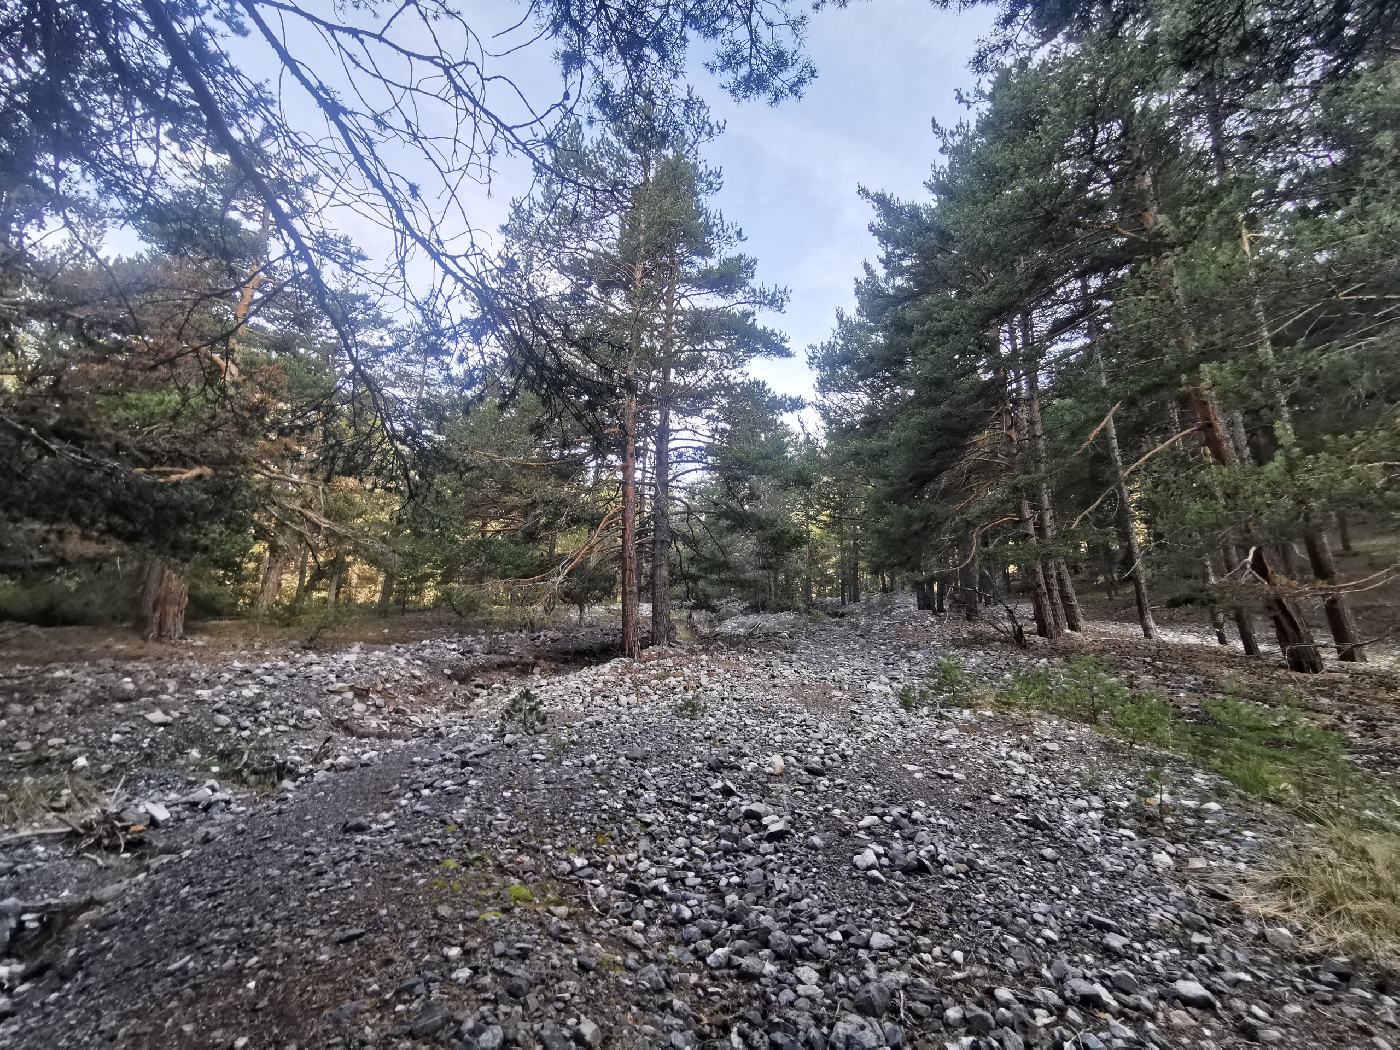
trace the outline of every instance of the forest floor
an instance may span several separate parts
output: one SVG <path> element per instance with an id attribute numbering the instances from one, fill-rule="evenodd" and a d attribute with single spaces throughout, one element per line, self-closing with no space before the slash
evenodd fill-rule
<path id="1" fill-rule="evenodd" d="M 1058 649 L 1014 650 L 978 627 L 920 614 L 899 596 L 868 601 L 843 618 L 737 617 L 704 642 L 603 663 L 597 628 L 495 636 L 437 632 L 427 639 L 254 649 L 212 646 L 13 658 L 0 669 L 0 882 L 0 1046 L 834 1047 L 1400 1046 L 1392 975 L 1327 948 L 1298 916 L 1264 908 L 1255 876 L 1309 831 L 1298 812 L 1257 801 L 1202 766 L 1045 712 L 987 701 L 1011 676 L 1090 651 L 1123 679 L 1195 717 L 1202 701 L 1229 689 L 1340 731 L 1357 765 L 1386 786 L 1400 748 L 1400 687 L 1387 667 L 1338 668 L 1309 680 L 1183 639 L 1146 647 L 1109 623 Z"/>

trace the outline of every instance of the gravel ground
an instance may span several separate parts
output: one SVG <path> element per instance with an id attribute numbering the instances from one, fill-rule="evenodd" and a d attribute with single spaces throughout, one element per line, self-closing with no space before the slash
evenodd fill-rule
<path id="1" fill-rule="evenodd" d="M 1400 1045 L 1394 1002 L 1384 976 L 1299 949 L 1295 932 L 1251 918 L 1230 903 L 1231 886 L 1282 833 L 1270 813 L 1241 805 L 1213 778 L 1054 719 L 965 710 L 905 712 L 897 698 L 954 640 L 949 626 L 895 604 L 833 621 L 750 618 L 710 644 L 568 670 L 553 657 L 596 649 L 561 636 L 450 640 L 331 654 L 281 654 L 262 664 L 76 665 L 9 672 L 0 746 L 16 770 L 70 769 L 80 757 L 103 789 L 123 778 L 121 854 L 73 836 L 8 839 L 0 848 L 0 947 L 8 942 L 0 1040 L 4 1046 L 950 1047 L 1351 1047 Z M 993 680 L 1036 655 L 990 646 L 958 649 L 973 679 Z M 263 782 L 219 775 L 240 752 L 262 771 Z"/>

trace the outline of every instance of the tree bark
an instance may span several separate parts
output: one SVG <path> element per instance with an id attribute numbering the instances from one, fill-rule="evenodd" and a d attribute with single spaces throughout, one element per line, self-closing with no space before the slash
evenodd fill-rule
<path id="1" fill-rule="evenodd" d="M 310 544 L 303 541 L 299 560 L 297 585 L 294 597 L 294 604 L 299 604 L 304 596 L 307 584 L 309 560 L 311 551 Z"/>
<path id="2" fill-rule="evenodd" d="M 1239 635 L 1242 647 L 1248 657 L 1261 657 L 1262 653 L 1254 628 L 1253 619 L 1248 609 L 1238 603 L 1231 610 Z M 1223 551 L 1227 572 L 1230 566 L 1242 564 L 1242 556 L 1237 547 L 1227 546 Z"/>
<path id="3" fill-rule="evenodd" d="M 859 603 L 861 599 L 860 550 L 859 538 L 857 534 L 851 541 L 849 566 L 850 578 L 850 589 L 852 603 Z"/>
<path id="4" fill-rule="evenodd" d="M 1228 646 L 1229 640 L 1225 630 L 1225 620 L 1219 606 L 1213 600 L 1209 606 L 1210 620 L 1219 645 Z M 1203 579 L 1208 591 L 1213 592 L 1217 584 L 1215 569 L 1210 554 L 1206 553 L 1202 557 Z"/>
<path id="5" fill-rule="evenodd" d="M 977 566 L 976 552 L 973 547 L 974 540 L 970 531 L 965 531 L 959 540 L 957 553 L 958 561 L 956 581 L 955 604 L 966 619 L 971 620 L 977 618 L 979 605 L 977 594 Z"/>
<path id="6" fill-rule="evenodd" d="M 837 564 L 837 573 L 839 589 L 839 602 L 841 606 L 847 605 L 849 598 L 849 578 L 847 564 L 847 556 L 844 517 L 838 513 L 836 524 Z"/>
<path id="7" fill-rule="evenodd" d="M 671 641 L 673 632 L 671 619 L 669 565 L 672 540 L 670 520 L 670 395 L 671 369 L 665 365 L 662 371 L 655 440 L 655 488 L 652 511 L 652 560 L 651 569 L 652 645 L 666 645 Z"/>
<path id="8" fill-rule="evenodd" d="M 1022 581 L 1029 577 L 1032 589 L 1033 615 L 1038 635 L 1052 640 L 1059 635 L 1050 609 L 1050 598 L 1037 556 L 1038 541 L 1037 532 L 1028 497 L 1022 487 L 1018 502 L 1019 523 L 1026 541 L 1029 560 L 1021 565 Z M 1002 427 L 1007 447 L 1008 458 L 1016 472 L 1023 473 L 1025 455 L 1019 379 L 1014 371 L 1007 367 L 999 370 L 998 376 L 1002 397 Z M 1008 323 L 1006 327 L 1009 344 L 1007 360 L 1014 361 L 1016 338 L 1015 327 Z M 989 338 L 1000 342 L 1000 327 Z"/>
<path id="9" fill-rule="evenodd" d="M 1266 587 L 1265 604 L 1275 628 L 1275 632 L 1288 667 L 1292 670 L 1305 673 L 1319 673 L 1322 669 L 1322 662 L 1309 628 L 1299 611 L 1296 603 L 1281 592 L 1278 577 L 1269 561 L 1262 544 L 1254 543 L 1249 558 L 1249 569 Z M 1209 389 L 1202 379 L 1189 389 L 1189 398 L 1202 433 L 1203 442 L 1219 465 L 1228 466 L 1234 462 L 1231 448 L 1220 421 L 1220 417 Z"/>
<path id="10" fill-rule="evenodd" d="M 289 566 L 290 556 L 285 543 L 281 536 L 275 536 L 269 541 L 267 561 L 255 606 L 257 610 L 265 612 L 275 604 L 279 596 L 283 579 Z"/>
<path id="11" fill-rule="evenodd" d="M 1286 454 L 1295 437 L 1291 407 L 1280 377 L 1274 345 L 1274 334 L 1268 320 L 1260 290 L 1246 216 L 1240 215 L 1239 228 L 1251 317 L 1254 327 L 1255 352 L 1263 373 L 1265 392 L 1273 413 L 1277 436 Z M 1365 653 L 1358 637 L 1353 616 L 1345 594 L 1336 589 L 1336 569 L 1327 535 L 1314 522 L 1314 508 L 1304 503 L 1302 509 L 1303 539 L 1314 578 L 1332 589 L 1323 602 L 1326 618 L 1340 659 L 1349 662 L 1365 662 Z M 1213 80 L 1207 83 L 1209 138 L 1218 178 L 1224 180 L 1228 173 L 1219 100 Z M 1295 575 L 1292 543 L 1284 542 L 1281 546 L 1282 564 L 1287 575 Z M 1290 644 L 1297 646 L 1299 641 L 1293 638 Z"/>
<path id="12" fill-rule="evenodd" d="M 1025 371 L 1027 406 L 1035 468 L 1040 477 L 1037 488 L 1037 501 L 1041 528 L 1046 544 L 1052 547 L 1057 537 L 1051 490 L 1045 478 L 1047 459 L 1039 392 L 1039 358 L 1032 350 L 1034 342 L 1033 323 L 1028 311 L 1021 316 L 1023 350 L 1028 354 Z M 1053 555 L 1046 563 L 1049 580 L 1064 625 L 1067 630 L 1078 633 L 1082 625 L 1077 598 L 1065 559 Z"/>
<path id="13" fill-rule="evenodd" d="M 804 592 L 805 606 L 809 608 L 814 604 L 814 588 L 815 556 L 812 527 L 811 498 L 810 492 L 803 494 L 803 513 L 805 536 L 805 559 Z"/>
<path id="14" fill-rule="evenodd" d="M 1064 631 L 1065 621 L 1049 556 L 1039 555 L 1033 565 L 1037 597 L 1043 607 L 1047 630 L 1041 630 L 1037 619 L 1038 634 L 1054 640 Z M 1025 473 L 1028 464 L 1034 468 L 1030 418 L 1023 378 L 1018 374 L 1014 381 L 1016 397 L 1016 413 L 1018 424 L 1016 446 L 1018 471 Z M 1029 494 L 1024 494 L 1021 503 L 1021 512 L 1028 525 L 1028 538 L 1033 545 L 1033 555 L 1047 543 L 1043 519 L 1032 507 Z"/>
<path id="15" fill-rule="evenodd" d="M 147 567 L 141 600 L 141 608 L 145 636 L 148 640 L 177 641 L 184 637 L 184 624 L 188 601 L 188 583 L 181 575 L 160 559 L 152 559 Z"/>
<path id="16" fill-rule="evenodd" d="M 1340 592 L 1333 591 L 1324 597 L 1324 612 L 1337 647 L 1339 659 L 1346 662 L 1366 662 L 1364 649 L 1357 639 L 1357 632 L 1350 608 Z M 1305 532 L 1306 549 L 1314 576 L 1329 587 L 1335 587 L 1337 582 L 1336 566 L 1326 532 L 1309 527 Z"/>
<path id="17" fill-rule="evenodd" d="M 327 597 L 328 606 L 333 607 L 337 606 L 339 602 L 341 589 L 345 571 L 345 559 L 340 555 L 336 555 L 332 565 L 329 577 Z"/>
<path id="18" fill-rule="evenodd" d="M 1150 604 L 1144 556 L 1137 537 L 1137 525 L 1129 492 L 1124 477 L 1124 469 L 1115 419 L 1110 411 L 1105 427 L 1105 437 L 1118 500 L 1117 523 L 1122 550 L 1130 562 L 1129 574 L 1133 587 L 1136 607 L 1141 631 L 1147 640 L 1156 638 L 1156 628 Z M 1100 388 L 1106 391 L 1108 387 L 1107 374 L 1096 328 L 1091 321 L 1089 332 L 1097 369 Z"/>
<path id="19" fill-rule="evenodd" d="M 621 576 L 622 628 L 622 656 L 634 659 L 640 657 L 640 642 L 638 580 L 636 553 L 636 422 L 637 408 L 635 392 L 632 388 L 632 377 L 629 370 L 623 422 Z"/>

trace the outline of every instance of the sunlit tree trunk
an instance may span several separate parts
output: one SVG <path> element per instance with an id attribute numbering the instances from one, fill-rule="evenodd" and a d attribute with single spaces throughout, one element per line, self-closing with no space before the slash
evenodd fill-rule
<path id="1" fill-rule="evenodd" d="M 267 559 L 255 606 L 258 611 L 266 611 L 275 604 L 280 594 L 282 583 L 290 562 L 290 556 L 284 537 L 280 535 L 275 535 L 269 540 Z"/>
<path id="2" fill-rule="evenodd" d="M 636 396 L 632 386 L 632 377 L 629 371 L 623 418 L 621 576 L 622 628 L 622 656 L 636 659 L 640 654 L 640 640 L 636 532 Z"/>
<path id="3" fill-rule="evenodd" d="M 671 356 L 674 351 L 676 311 L 676 288 L 673 277 L 667 291 L 661 367 L 658 388 L 654 462 L 655 470 L 652 516 L 652 558 L 651 573 L 652 645 L 668 645 L 673 635 L 670 604 L 670 562 L 672 543 L 670 510 L 671 496 L 670 459 L 672 380 Z"/>
<path id="4" fill-rule="evenodd" d="M 148 563 L 141 598 L 141 610 L 145 637 L 150 640 L 177 641 L 184 637 L 184 624 L 188 601 L 188 584 L 183 576 L 158 559 L 153 559 Z"/>
<path id="5" fill-rule="evenodd" d="M 329 606 L 334 607 L 338 605 L 341 597 L 341 590 L 347 563 L 342 555 L 337 554 L 332 564 L 328 582 L 327 602 Z"/>

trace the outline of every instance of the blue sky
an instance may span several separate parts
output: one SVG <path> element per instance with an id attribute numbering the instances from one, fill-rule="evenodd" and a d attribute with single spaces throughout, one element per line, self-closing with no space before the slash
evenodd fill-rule
<path id="1" fill-rule="evenodd" d="M 870 211 L 856 192 L 861 185 L 907 197 L 920 196 L 937 152 L 929 121 L 951 124 L 967 115 L 954 93 L 974 85 L 966 63 L 994 15 L 988 5 L 961 13 L 933 8 L 926 0 L 870 0 L 812 16 L 807 49 L 819 72 L 802 99 L 771 107 L 757 101 L 735 104 L 703 73 L 697 86 L 727 130 L 707 149 L 707 160 L 723 169 L 725 182 L 717 202 L 726 219 L 743 229 L 763 283 L 787 287 L 792 295 L 786 314 L 765 319 L 788 335 L 792 359 L 757 363 L 752 370 L 782 393 L 811 396 L 813 379 L 805 364 L 806 348 L 829 335 L 837 308 L 851 305 L 853 283 L 875 246 L 868 230 Z M 438 205 L 459 195 L 472 222 L 488 243 L 506 216 L 511 198 L 529 187 L 529 168 L 520 157 L 501 156 L 491 190 L 471 185 L 451 191 Z M 563 87 L 547 43 L 537 43 L 491 64 L 492 71 L 511 74 L 537 105 L 547 105 Z M 517 0 L 481 0 L 471 11 L 482 37 L 506 51 L 515 40 L 493 41 L 491 31 L 519 20 Z M 388 256 L 393 243 L 390 233 L 347 213 L 345 226 L 371 257 Z M 246 38 L 228 42 L 245 69 L 260 70 L 273 62 L 262 44 Z M 294 89 L 283 103 L 312 133 L 323 120 Z M 293 20 L 291 45 L 308 58 L 319 43 Z M 134 250 L 133 235 L 112 240 L 116 250 Z M 338 72 L 332 67 L 318 71 L 337 87 Z M 510 96 L 492 95 L 491 103 L 511 108 Z M 312 0 L 326 6 L 325 15 L 336 15 L 332 0 Z"/>
<path id="2" fill-rule="evenodd" d="M 984 7 L 960 14 L 932 9 L 924 0 L 873 0 L 841 10 L 829 10 L 813 17 L 809 44 L 820 75 L 801 100 L 770 108 L 758 103 L 733 104 L 713 90 L 706 92 L 716 115 L 727 123 L 725 132 L 706 155 L 724 171 L 725 185 L 717 201 L 726 218 L 742 227 L 747 237 L 746 250 L 757 258 L 761 281 L 789 287 L 792 299 L 786 313 L 769 321 L 787 334 L 794 354 L 791 360 L 758 363 L 753 372 L 784 393 L 810 396 L 813 382 L 805 363 L 806 347 L 828 336 L 838 307 L 851 305 L 853 283 L 864 260 L 874 255 L 874 242 L 869 233 L 870 210 L 856 195 L 860 185 L 908 196 L 920 196 L 937 152 L 929 120 L 953 123 L 967 114 L 955 100 L 955 90 L 974 86 L 966 62 L 993 15 Z"/>

